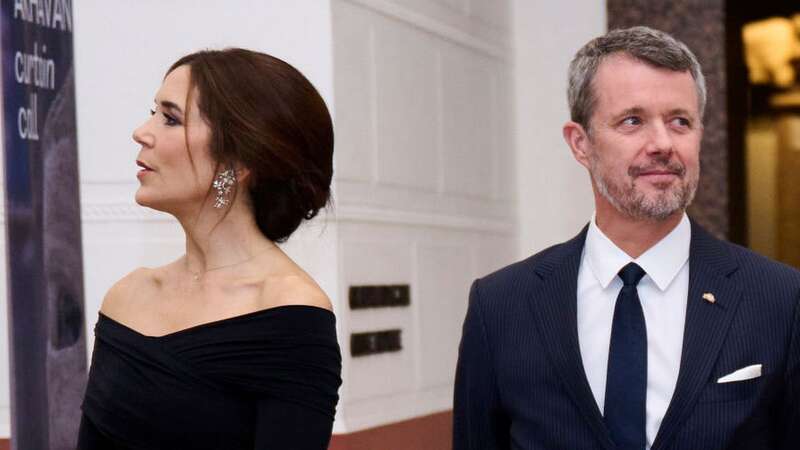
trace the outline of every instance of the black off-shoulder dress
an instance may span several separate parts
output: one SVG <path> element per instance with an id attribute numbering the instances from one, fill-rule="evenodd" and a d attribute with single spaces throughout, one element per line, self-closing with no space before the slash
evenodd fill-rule
<path id="1" fill-rule="evenodd" d="M 159 337 L 145 336 L 101 314 L 95 328 L 96 337 L 78 442 L 78 450 L 154 449 L 273 450 L 322 450 L 328 447 L 341 379 L 341 357 L 336 338 L 335 317 L 330 311 L 312 306 L 293 305 L 277 307 L 198 326 Z"/>

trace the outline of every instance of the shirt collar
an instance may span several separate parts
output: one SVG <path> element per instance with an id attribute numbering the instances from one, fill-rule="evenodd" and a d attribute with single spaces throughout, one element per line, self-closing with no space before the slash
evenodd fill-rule
<path id="1" fill-rule="evenodd" d="M 643 253 L 639 258 L 633 259 L 617 246 L 596 226 L 594 213 L 591 220 L 587 234 L 584 250 L 584 255 L 595 277 L 603 289 L 607 288 L 622 267 L 631 262 L 637 263 L 663 292 L 667 288 L 689 259 L 689 251 L 691 239 L 691 228 L 688 216 L 684 213 L 680 222 L 667 236 Z"/>

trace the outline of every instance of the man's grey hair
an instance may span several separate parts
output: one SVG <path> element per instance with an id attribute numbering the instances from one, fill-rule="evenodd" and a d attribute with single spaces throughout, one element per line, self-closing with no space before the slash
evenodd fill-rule
<path id="1" fill-rule="evenodd" d="M 686 45 L 665 32 L 642 26 L 638 26 L 630 28 L 614 30 L 589 42 L 578 51 L 570 64 L 568 76 L 568 98 L 571 120 L 581 125 L 588 132 L 597 97 L 592 88 L 594 77 L 601 62 L 611 54 L 623 54 L 646 63 L 654 67 L 667 69 L 680 72 L 689 71 L 695 82 L 698 99 L 698 106 L 701 120 L 704 114 L 707 95 L 705 81 L 700 65 L 695 56 Z"/>

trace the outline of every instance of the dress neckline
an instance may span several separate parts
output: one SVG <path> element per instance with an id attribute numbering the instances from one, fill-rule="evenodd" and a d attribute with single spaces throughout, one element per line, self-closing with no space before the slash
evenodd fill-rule
<path id="1" fill-rule="evenodd" d="M 281 305 L 255 311 L 199 324 L 157 336 L 147 335 L 106 315 L 102 311 L 98 311 L 99 318 L 138 337 L 150 340 L 162 340 L 181 335 L 188 334 L 203 329 L 207 329 L 229 324 L 235 322 L 250 319 L 259 316 L 277 313 L 285 310 L 304 309 L 317 312 L 335 317 L 333 311 L 321 307 L 310 305 L 297 304 L 295 305 Z"/>

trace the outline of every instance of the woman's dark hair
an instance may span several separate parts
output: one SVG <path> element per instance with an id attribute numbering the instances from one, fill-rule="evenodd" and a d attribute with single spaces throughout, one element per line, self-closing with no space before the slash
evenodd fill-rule
<path id="1" fill-rule="evenodd" d="M 184 64 L 190 68 L 191 87 L 198 90 L 197 102 L 201 115 L 211 128 L 210 149 L 212 158 L 222 167 L 237 163 L 250 170 L 250 176 L 247 185 L 257 225 L 263 234 L 273 242 L 283 242 L 297 229 L 303 219 L 311 219 L 329 202 L 333 167 L 333 127 L 328 109 L 314 86 L 296 69 L 284 61 L 269 55 L 239 48 L 231 48 L 223 50 L 204 50 L 184 56 L 171 66 L 167 74 Z"/>

